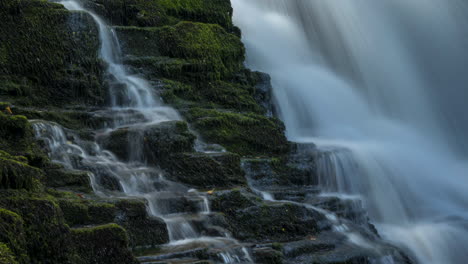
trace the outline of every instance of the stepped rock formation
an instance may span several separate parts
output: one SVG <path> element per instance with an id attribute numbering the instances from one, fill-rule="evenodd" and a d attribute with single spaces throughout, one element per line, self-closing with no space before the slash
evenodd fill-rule
<path id="1" fill-rule="evenodd" d="M 252 71 L 244 67 L 245 53 L 240 31 L 232 22 L 233 10 L 229 0 L 89 0 L 54 3 L 41 0 L 1 0 L 0 8 L 0 263 L 97 263 L 101 264 L 154 263 L 382 263 L 391 258 L 397 263 L 412 263 L 400 249 L 380 240 L 358 199 L 321 196 L 318 181 L 317 162 L 321 157 L 313 144 L 304 145 L 288 142 L 283 123 L 275 116 L 269 75 Z"/>

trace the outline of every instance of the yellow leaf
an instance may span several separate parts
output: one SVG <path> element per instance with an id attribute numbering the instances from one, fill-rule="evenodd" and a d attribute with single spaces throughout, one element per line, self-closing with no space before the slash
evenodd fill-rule
<path id="1" fill-rule="evenodd" d="M 211 189 L 213 190 L 207 191 L 207 194 L 212 195 L 214 193 L 215 189 Z"/>
<path id="2" fill-rule="evenodd" d="M 8 105 L 5 109 L 9 114 L 13 114 L 10 107 Z"/>

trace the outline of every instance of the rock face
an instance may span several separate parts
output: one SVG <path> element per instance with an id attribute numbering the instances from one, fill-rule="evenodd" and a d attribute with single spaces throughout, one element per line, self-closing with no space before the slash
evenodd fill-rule
<path id="1" fill-rule="evenodd" d="M 82 0 L 83 4 L 107 20 L 114 29 L 121 43 L 122 57 L 128 71 L 147 79 L 154 89 L 153 93 L 178 110 L 183 120 L 139 125 L 148 118 L 136 109 L 121 109 L 117 119 L 114 110 L 108 107 L 108 82 L 112 81 L 104 74 L 106 65 L 100 59 L 98 29 L 90 16 L 82 12 L 69 12 L 60 4 L 39 0 L 2 0 L 0 6 L 0 170 L 0 263 L 101 264 L 138 263 L 132 254 L 149 255 L 138 258 L 144 263 L 217 263 L 230 258 L 203 241 L 184 246 L 168 245 L 170 234 L 164 221 L 147 213 L 150 204 L 145 200 L 122 197 L 123 186 L 104 162 L 86 165 L 82 155 L 70 155 L 71 163 L 81 164 L 79 172 L 50 160 L 61 161 L 60 157 L 46 156 L 55 147 L 64 147 L 73 152 L 102 153 L 126 163 L 148 166 L 148 177 L 164 176 L 152 182 L 154 203 L 160 203 L 161 215 L 178 225 L 182 216 L 201 235 L 222 238 L 228 234 L 240 241 L 227 246 L 235 252 L 247 253 L 255 263 L 368 263 L 383 256 L 393 256 L 397 263 L 412 263 L 399 250 L 379 240 L 359 201 L 320 196 L 317 154 L 313 145 L 292 144 L 286 140 L 284 124 L 276 117 L 272 102 L 270 78 L 265 73 L 253 72 L 244 67 L 245 51 L 239 31 L 232 23 L 232 8 L 229 0 Z M 35 140 L 31 122 L 34 118 L 56 122 L 67 129 L 61 146 Z M 334 231 L 344 225 L 379 248 L 373 251 L 349 242 L 346 233 Z M 167 180 L 177 182 L 176 186 L 160 195 L 161 185 L 170 185 Z M 215 149 L 195 147 L 210 144 L 222 145 Z M 202 190 L 206 195 L 202 196 L 190 188 Z M 94 190 L 106 197 L 95 195 Z"/>

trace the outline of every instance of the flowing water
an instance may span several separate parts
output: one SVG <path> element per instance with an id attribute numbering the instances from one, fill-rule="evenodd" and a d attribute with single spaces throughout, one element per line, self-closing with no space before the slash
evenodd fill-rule
<path id="1" fill-rule="evenodd" d="M 123 162 L 112 153 L 104 149 L 96 142 L 82 140 L 72 131 L 67 130 L 55 123 L 36 120 L 33 124 L 37 138 L 43 140 L 52 160 L 61 163 L 67 169 L 89 171 L 92 185 L 96 194 L 107 197 L 127 198 L 132 197 L 146 199 L 148 206 L 148 213 L 163 220 L 167 227 L 170 243 L 161 247 L 160 255 L 146 258 L 141 261 L 159 261 L 171 258 L 171 253 L 202 249 L 212 252 L 210 259 L 217 263 L 250 263 L 251 259 L 246 249 L 230 236 L 223 228 L 212 225 L 210 221 L 211 213 L 206 195 L 181 184 L 167 180 L 159 169 L 147 165 L 143 154 L 143 140 L 137 138 L 130 140 L 128 148 L 131 162 Z M 97 15 L 85 9 L 77 0 L 60 1 L 68 10 L 79 11 L 91 15 L 98 27 L 101 44 L 100 56 L 107 66 L 107 78 L 109 82 L 111 106 L 96 113 L 113 117 L 112 125 L 101 131 L 95 131 L 102 137 L 118 129 L 132 127 L 136 129 L 143 128 L 167 121 L 182 120 L 177 111 L 162 104 L 157 98 L 155 88 L 146 80 L 138 76 L 130 74 L 122 63 L 122 57 L 116 33 Z M 119 187 L 114 190 L 110 190 L 101 184 L 104 178 L 111 178 L 118 182 Z M 197 150 L 202 151 L 205 144 L 199 142 Z M 184 204 L 191 209 L 187 211 L 186 207 L 180 208 L 176 204 Z"/>
<path id="2" fill-rule="evenodd" d="M 286 125 L 289 140 L 303 143 L 314 142 L 321 153 L 318 163 L 321 187 L 328 193 L 361 196 L 372 221 L 384 238 L 406 249 L 419 264 L 463 264 L 468 258 L 468 150 L 466 136 L 468 132 L 468 117 L 465 113 L 465 102 L 468 97 L 468 90 L 463 88 L 468 84 L 468 2 L 461 0 L 346 0 L 233 0 L 235 23 L 243 30 L 243 41 L 247 47 L 248 67 L 271 74 L 275 99 L 280 116 Z"/>

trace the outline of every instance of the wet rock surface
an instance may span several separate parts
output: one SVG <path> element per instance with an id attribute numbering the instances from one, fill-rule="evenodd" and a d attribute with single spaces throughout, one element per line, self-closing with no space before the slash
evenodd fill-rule
<path id="1" fill-rule="evenodd" d="M 170 178 L 187 185 L 202 189 L 217 188 L 225 188 L 246 185 L 244 174 L 240 166 L 240 159 L 239 155 L 231 153 L 181 153 L 172 157 L 170 161 L 163 165 L 168 173 Z"/>
<path id="2" fill-rule="evenodd" d="M 125 127 L 112 132 L 107 136 L 102 139 L 102 145 L 123 160 L 136 160 L 142 158 L 155 165 L 159 165 L 163 161 L 178 153 L 192 151 L 195 138 L 189 131 L 186 123 L 179 121 L 170 121 L 142 127 Z"/>

